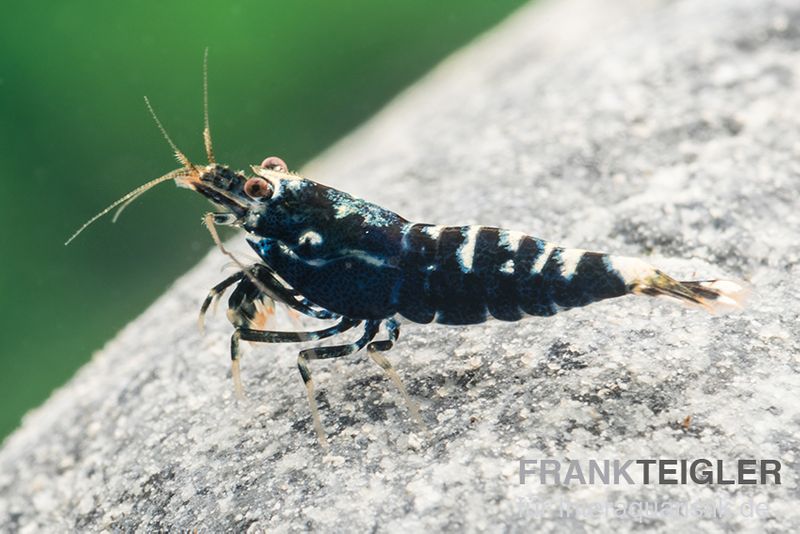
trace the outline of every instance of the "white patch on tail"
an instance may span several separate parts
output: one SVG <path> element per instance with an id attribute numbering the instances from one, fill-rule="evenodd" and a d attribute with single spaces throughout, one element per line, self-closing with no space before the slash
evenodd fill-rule
<path id="1" fill-rule="evenodd" d="M 644 280 L 652 276 L 655 272 L 655 268 L 642 260 L 637 258 L 620 256 L 607 256 L 606 261 L 611 270 L 616 271 L 627 286 Z"/>

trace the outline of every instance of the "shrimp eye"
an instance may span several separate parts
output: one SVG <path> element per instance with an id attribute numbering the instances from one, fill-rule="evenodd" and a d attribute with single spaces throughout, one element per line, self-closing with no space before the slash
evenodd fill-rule
<path id="1" fill-rule="evenodd" d="M 269 170 L 281 172 L 288 172 L 288 168 L 285 162 L 281 158 L 274 156 L 270 156 L 263 160 L 261 164 L 261 167 Z"/>
<path id="2" fill-rule="evenodd" d="M 272 187 L 268 181 L 259 177 L 253 177 L 248 179 L 244 186 L 245 193 L 250 197 L 254 199 L 267 198 L 271 196 L 272 192 Z"/>

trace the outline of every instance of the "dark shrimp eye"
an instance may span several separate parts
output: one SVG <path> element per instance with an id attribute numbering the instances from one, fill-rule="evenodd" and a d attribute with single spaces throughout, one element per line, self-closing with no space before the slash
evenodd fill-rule
<path id="1" fill-rule="evenodd" d="M 260 167 L 270 170 L 281 172 L 288 172 L 288 168 L 285 162 L 281 158 L 274 156 L 270 156 L 263 160 Z"/>
<path id="2" fill-rule="evenodd" d="M 244 186 L 245 193 L 250 197 L 255 199 L 262 198 L 267 198 L 271 196 L 272 192 L 272 188 L 268 181 L 258 177 L 253 177 L 248 179 Z"/>

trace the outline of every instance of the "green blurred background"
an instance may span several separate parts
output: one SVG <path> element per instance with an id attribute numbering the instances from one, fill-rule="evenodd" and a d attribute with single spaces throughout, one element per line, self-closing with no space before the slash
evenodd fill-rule
<path id="1" fill-rule="evenodd" d="M 141 96 L 148 95 L 176 143 L 194 160 L 202 160 L 202 53 L 209 46 L 211 119 L 218 159 L 240 169 L 269 155 L 280 155 L 295 169 L 377 111 L 388 100 L 453 51 L 509 15 L 523 0 L 398 1 L 287 0 L 224 2 L 18 2 L 6 4 L 0 24 L 0 300 L 2 319 L 0 346 L 0 439 L 14 429 L 25 411 L 39 404 L 127 322 L 137 315 L 212 246 L 199 221 L 209 205 L 199 197 L 167 185 L 155 189 L 129 209 L 115 226 L 105 218 L 65 249 L 63 243 L 72 231 L 95 212 L 131 189 L 177 166 L 144 107 Z M 198 288 L 199 299 L 207 288 Z"/>

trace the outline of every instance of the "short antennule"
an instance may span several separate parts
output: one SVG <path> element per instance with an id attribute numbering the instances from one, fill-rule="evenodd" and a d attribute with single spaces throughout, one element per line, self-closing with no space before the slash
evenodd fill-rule
<path id="1" fill-rule="evenodd" d="M 173 150 L 178 161 L 180 163 L 187 169 L 195 170 L 195 168 L 186 155 L 181 151 L 177 147 L 170 137 L 157 116 L 147 96 L 143 97 L 150 113 L 162 134 Z"/>

